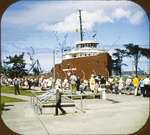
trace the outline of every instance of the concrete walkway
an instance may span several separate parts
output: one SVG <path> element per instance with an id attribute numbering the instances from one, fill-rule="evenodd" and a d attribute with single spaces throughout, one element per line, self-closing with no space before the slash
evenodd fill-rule
<path id="1" fill-rule="evenodd" d="M 55 108 L 49 108 L 45 110 L 43 115 L 38 115 L 34 110 L 30 103 L 31 102 L 10 103 L 14 106 L 8 106 L 9 111 L 4 111 L 2 115 L 2 119 L 9 128 L 18 133 L 25 135 L 38 135 L 61 134 L 129 134 L 135 132 L 141 128 L 146 122 L 149 116 L 149 98 L 145 98 L 138 96 L 138 97 L 126 95 L 115 95 L 107 94 L 107 100 L 95 99 L 83 99 L 83 105 L 84 113 L 74 108 L 63 108 L 69 113 L 65 115 L 54 116 Z M 75 100 L 76 104 L 80 107 L 80 100 Z"/>

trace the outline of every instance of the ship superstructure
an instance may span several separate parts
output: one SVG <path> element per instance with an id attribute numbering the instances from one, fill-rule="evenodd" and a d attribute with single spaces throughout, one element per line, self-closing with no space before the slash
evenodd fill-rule
<path id="1" fill-rule="evenodd" d="M 78 41 L 76 44 L 76 48 L 75 48 L 68 52 L 64 54 L 63 59 L 69 59 L 82 57 L 91 56 L 95 56 L 101 53 L 107 53 L 105 52 L 107 51 L 103 50 L 97 48 L 98 43 L 95 41 L 94 40 L 92 41 L 84 40 L 86 41 Z"/>

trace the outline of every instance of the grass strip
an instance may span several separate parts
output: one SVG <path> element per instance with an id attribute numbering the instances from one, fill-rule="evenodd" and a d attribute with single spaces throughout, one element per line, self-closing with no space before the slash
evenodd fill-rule
<path id="1" fill-rule="evenodd" d="M 9 93 L 14 94 L 14 87 L 12 86 L 2 86 L 1 89 L 1 93 Z M 27 96 L 31 96 L 33 94 L 28 90 L 27 90 L 20 88 L 20 95 Z"/>

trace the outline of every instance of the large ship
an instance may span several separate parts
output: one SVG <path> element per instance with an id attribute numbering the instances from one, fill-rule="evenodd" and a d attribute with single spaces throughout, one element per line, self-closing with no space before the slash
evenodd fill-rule
<path id="1" fill-rule="evenodd" d="M 80 29 L 80 41 L 76 42 L 75 44 L 75 48 L 63 54 L 63 58 L 61 63 L 57 64 L 56 63 L 52 70 L 52 71 L 54 78 L 60 78 L 62 79 L 67 78 L 73 73 L 74 73 L 82 79 L 89 79 L 91 75 L 91 74 L 100 75 L 107 77 L 111 75 L 111 57 L 109 54 L 109 53 L 102 49 L 100 49 L 97 47 L 99 43 L 98 43 L 94 40 L 83 40 L 82 24 L 81 11 L 80 9 L 79 11 Z"/>

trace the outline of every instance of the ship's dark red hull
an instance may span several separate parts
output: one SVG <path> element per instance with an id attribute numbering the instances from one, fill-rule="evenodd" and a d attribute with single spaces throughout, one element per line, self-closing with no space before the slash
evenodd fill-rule
<path id="1" fill-rule="evenodd" d="M 55 65 L 55 77 L 58 78 L 65 79 L 63 78 L 68 77 L 69 73 L 69 72 L 73 72 L 82 79 L 89 79 L 92 73 L 98 75 L 98 74 L 107 77 L 111 75 L 111 65 L 112 67 L 111 56 L 107 53 L 103 53 L 96 56 L 91 56 L 76 58 L 63 60 L 62 63 L 58 64 Z"/>

